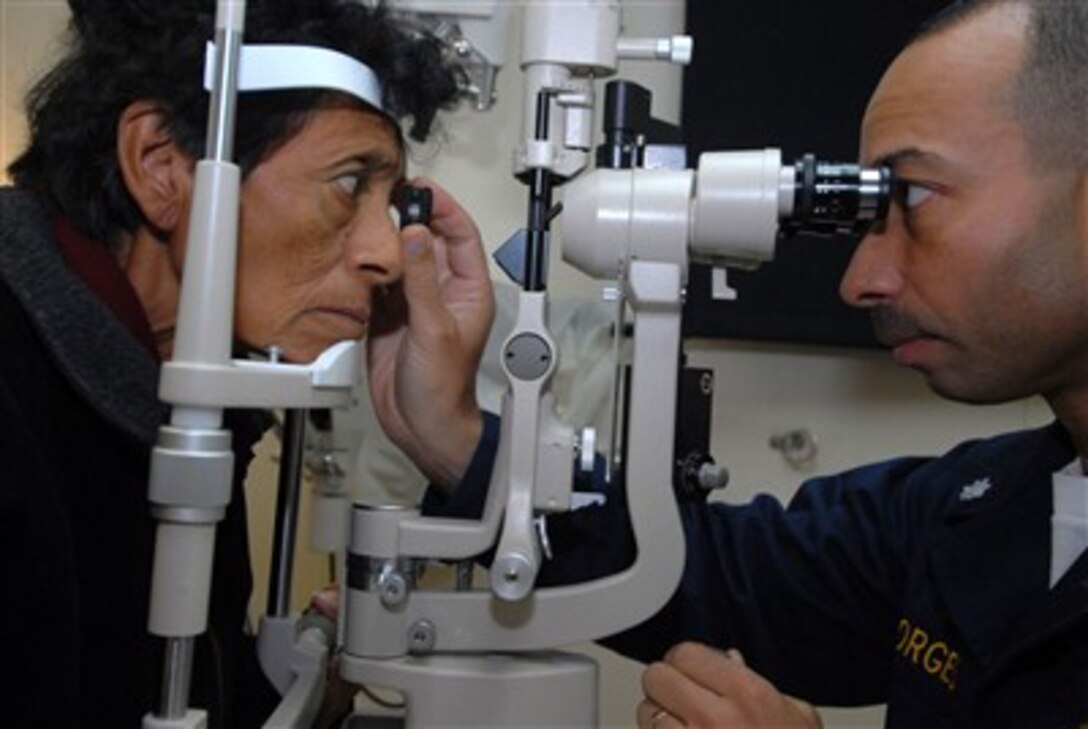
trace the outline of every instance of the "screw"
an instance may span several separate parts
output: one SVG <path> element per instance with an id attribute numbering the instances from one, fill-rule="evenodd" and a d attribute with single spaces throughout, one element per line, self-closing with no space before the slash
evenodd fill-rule
<path id="1" fill-rule="evenodd" d="M 433 651 L 436 641 L 436 633 L 435 626 L 430 621 L 424 620 L 419 620 L 410 627 L 408 637 L 409 647 L 409 651 L 413 653 L 427 653 Z"/>
<path id="2" fill-rule="evenodd" d="M 379 579 L 378 588 L 381 603 L 388 609 L 394 609 L 403 605 L 407 598 L 408 592 L 406 579 L 398 572 L 392 571 L 383 574 Z"/>

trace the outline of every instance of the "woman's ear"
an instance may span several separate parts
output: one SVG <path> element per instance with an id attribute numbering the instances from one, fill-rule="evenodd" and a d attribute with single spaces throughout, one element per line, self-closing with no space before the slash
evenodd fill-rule
<path id="1" fill-rule="evenodd" d="M 189 155 L 176 143 L 167 130 L 163 111 L 151 101 L 137 101 L 129 105 L 120 116 L 117 134 L 117 150 L 119 165 L 124 183 L 153 233 L 161 237 L 177 228 L 187 213 L 192 186 L 193 162 Z"/>

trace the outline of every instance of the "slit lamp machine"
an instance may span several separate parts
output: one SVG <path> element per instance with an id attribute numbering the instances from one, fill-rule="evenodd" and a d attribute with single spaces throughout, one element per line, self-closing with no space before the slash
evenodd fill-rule
<path id="1" fill-rule="evenodd" d="M 231 351 L 240 172 L 232 157 L 235 99 L 248 91 L 296 87 L 332 88 L 380 105 L 380 90 L 368 67 L 330 50 L 298 46 L 246 46 L 244 1 L 220 0 L 204 79 L 211 96 L 206 158 L 199 162 L 174 355 L 162 368 L 160 398 L 172 407 L 152 455 L 149 498 L 157 525 L 149 630 L 166 641 L 163 687 L 158 709 L 144 718 L 144 729 L 194 729 L 207 725 L 205 712 L 188 706 L 193 641 L 206 627 L 215 531 L 230 498 L 233 454 L 222 419 L 224 408 L 283 408 L 287 412 L 271 593 L 259 634 L 260 663 L 284 697 L 266 727 L 309 727 L 321 703 L 329 654 L 337 652 L 342 677 L 349 683 L 393 689 L 404 696 L 407 727 L 461 726 L 588 727 L 597 724 L 597 667 L 591 659 L 559 649 L 606 636 L 650 618 L 672 596 L 684 564 L 684 542 L 673 486 L 673 429 L 681 346 L 681 313 L 691 261 L 750 268 L 772 259 L 779 236 L 796 231 L 857 231 L 884 217 L 891 187 L 890 171 L 805 159 L 786 163 L 777 149 L 704 153 L 693 170 L 661 162 L 645 128 L 650 99 L 637 86 L 611 84 L 604 109 L 605 140 L 593 155 L 598 80 L 612 77 L 623 58 L 687 64 L 693 51 L 690 38 L 623 38 L 620 0 L 538 0 L 528 3 L 403 0 L 391 4 L 407 23 L 441 38 L 465 67 L 466 88 L 480 109 L 489 106 L 510 23 L 521 21 L 525 125 L 513 172 L 528 188 L 527 226 L 497 253 L 498 260 L 520 286 L 516 324 L 501 350 L 509 386 L 503 402 L 500 446 L 486 503 L 479 521 L 423 517 L 416 508 L 353 506 L 334 487 L 318 507 L 346 526 L 326 541 L 330 550 L 344 551 L 340 617 L 334 634 L 289 614 L 287 606 L 305 411 L 349 406 L 361 356 L 356 342 L 338 342 L 309 365 L 233 360 Z M 559 356 L 548 328 L 547 260 L 552 224 L 562 226 L 562 259 L 596 279 L 616 282 L 620 308 L 634 329 L 622 464 L 638 559 L 621 573 L 579 584 L 539 589 L 534 579 L 548 553 L 546 517 L 573 508 L 573 463 L 592 464 L 593 440 L 561 422 L 548 386 Z M 454 589 L 430 589 L 416 582 L 423 565 L 436 560 L 465 564 L 494 549 L 485 585 L 464 577 Z"/>

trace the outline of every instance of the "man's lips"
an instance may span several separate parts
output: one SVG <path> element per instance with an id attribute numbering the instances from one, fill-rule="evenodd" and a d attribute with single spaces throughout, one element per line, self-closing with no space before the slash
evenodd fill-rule
<path id="1" fill-rule="evenodd" d="M 907 367 L 921 367 L 928 358 L 927 354 L 938 340 L 930 337 L 922 337 L 902 341 L 892 346 L 892 358 L 897 364 Z"/>
<path id="2" fill-rule="evenodd" d="M 875 335 L 878 341 L 883 345 L 893 348 L 910 341 L 927 338 L 931 336 L 918 325 L 913 319 L 899 311 L 886 307 L 880 307 L 872 310 L 870 315 Z"/>
<path id="3" fill-rule="evenodd" d="M 871 315 L 875 336 L 880 343 L 892 350 L 893 357 L 898 364 L 909 366 L 917 364 L 926 351 L 938 338 L 918 325 L 911 317 L 899 311 L 884 306 L 871 311 Z"/>

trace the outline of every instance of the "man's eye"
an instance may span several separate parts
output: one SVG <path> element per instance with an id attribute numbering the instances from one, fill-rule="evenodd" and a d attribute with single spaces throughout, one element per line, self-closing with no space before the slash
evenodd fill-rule
<path id="1" fill-rule="evenodd" d="M 902 203 L 907 210 L 913 209 L 927 201 L 934 194 L 932 189 L 913 183 L 903 183 L 902 194 Z"/>

